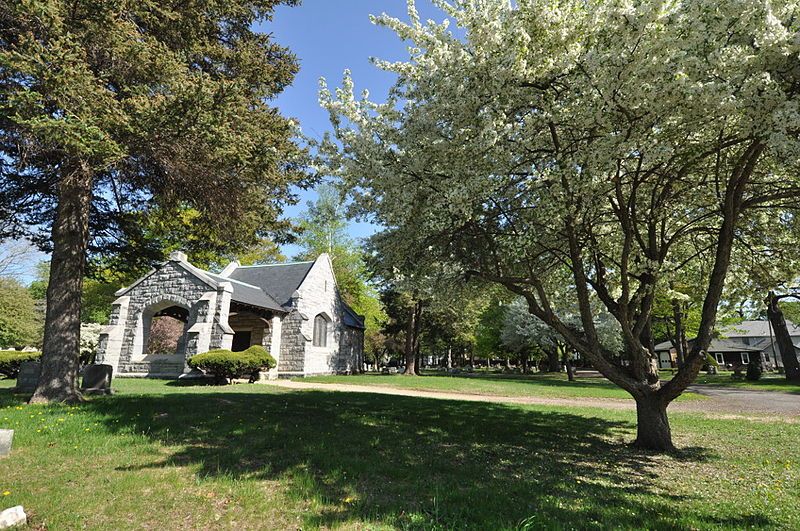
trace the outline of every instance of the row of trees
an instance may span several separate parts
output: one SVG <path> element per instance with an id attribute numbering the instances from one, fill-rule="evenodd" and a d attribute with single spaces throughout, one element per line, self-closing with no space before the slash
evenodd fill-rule
<path id="1" fill-rule="evenodd" d="M 560 2 L 557 10 L 547 1 L 490 0 L 460 3 L 436 2 L 449 20 L 443 24 L 420 21 L 413 1 L 409 1 L 409 23 L 385 15 L 374 19 L 410 43 L 408 60 L 377 63 L 398 77 L 383 103 L 357 96 L 349 74 L 334 95 L 323 86 L 321 100 L 330 113 L 335 135 L 320 146 L 330 170 L 343 178 L 359 208 L 387 227 L 381 248 L 391 249 L 399 263 L 413 263 L 416 275 L 442 271 L 499 285 L 525 299 L 528 309 L 610 380 L 629 392 L 637 403 L 637 446 L 655 450 L 673 449 L 667 406 L 684 391 L 701 370 L 725 293 L 765 282 L 793 282 L 787 272 L 796 262 L 796 199 L 800 190 L 797 164 L 800 159 L 800 86 L 796 62 L 798 21 L 794 2 L 637 2 Z M 681 303 L 683 282 L 700 305 L 696 337 L 673 379 L 662 382 L 653 348 L 656 305 L 661 298 Z M 603 344 L 596 308 L 611 316 L 620 332 L 622 355 Z M 581 327 L 574 326 L 559 309 L 573 307 Z"/>

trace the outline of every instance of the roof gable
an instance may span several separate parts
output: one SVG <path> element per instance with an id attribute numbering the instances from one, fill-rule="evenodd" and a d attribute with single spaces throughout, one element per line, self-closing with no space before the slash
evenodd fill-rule
<path id="1" fill-rule="evenodd" d="M 279 304 L 283 306 L 288 304 L 293 293 L 298 289 L 305 279 L 315 262 L 314 261 L 252 266 L 240 266 L 233 270 L 227 278 L 258 287 L 269 295 Z"/>

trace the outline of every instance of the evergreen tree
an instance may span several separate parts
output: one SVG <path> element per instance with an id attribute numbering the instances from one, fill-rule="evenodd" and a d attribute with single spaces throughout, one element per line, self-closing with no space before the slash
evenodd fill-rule
<path id="1" fill-rule="evenodd" d="M 284 201 L 291 198 L 290 187 L 304 178 L 299 165 L 302 153 L 292 140 L 297 128 L 267 103 L 292 81 L 298 65 L 291 52 L 252 30 L 254 22 L 271 18 L 276 4 L 296 4 L 295 0 L 235 0 L 228 2 L 173 3 L 49 0 L 40 2 L 10 1 L 0 6 L 0 160 L 0 226 L 6 234 L 29 236 L 52 253 L 41 377 L 32 402 L 80 400 L 76 385 L 82 288 L 87 254 L 140 249 L 142 225 L 151 215 L 166 221 L 185 212 L 196 212 L 191 229 L 234 240 L 252 240 L 273 226 Z"/>

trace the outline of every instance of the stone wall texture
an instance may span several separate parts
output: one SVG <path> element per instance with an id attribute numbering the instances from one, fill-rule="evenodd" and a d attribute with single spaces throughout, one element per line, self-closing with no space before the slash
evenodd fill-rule
<path id="1" fill-rule="evenodd" d="M 198 321 L 198 313 L 209 311 L 202 307 L 201 296 L 215 289 L 174 261 L 169 261 L 145 278 L 126 293 L 130 300 L 117 373 L 140 373 L 156 375 L 179 375 L 186 370 L 185 359 L 196 353 L 197 347 L 196 342 L 182 341 L 186 348 L 175 356 L 143 356 L 142 345 L 136 343 L 137 330 L 141 333 L 140 321 L 145 311 L 156 306 L 167 304 L 181 306 L 189 310 L 189 326 Z"/>

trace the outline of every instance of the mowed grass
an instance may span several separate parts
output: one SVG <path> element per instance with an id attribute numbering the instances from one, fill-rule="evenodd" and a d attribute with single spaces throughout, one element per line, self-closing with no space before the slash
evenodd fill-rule
<path id="1" fill-rule="evenodd" d="M 322 376 L 299 378 L 297 381 L 377 386 L 425 391 L 434 391 L 481 395 L 516 397 L 632 399 L 631 395 L 616 385 L 603 378 L 595 377 L 578 377 L 574 382 L 569 382 L 565 374 L 555 373 L 543 373 L 528 375 L 513 375 L 493 373 L 452 374 L 430 373 L 417 376 L 375 374 Z M 685 393 L 678 400 L 701 400 L 705 398 L 694 393 Z"/>
<path id="2" fill-rule="evenodd" d="M 635 421 L 633 413 L 589 408 L 532 407 L 352 393 L 312 391 L 291 392 L 271 387 L 245 384 L 223 387 L 181 386 L 171 382 L 115 380 L 118 394 L 75 406 L 30 406 L 7 389 L 0 390 L 0 425 L 16 429 L 13 454 L 0 462 L 0 496 L 5 507 L 23 504 L 35 529 L 221 529 L 447 529 L 736 528 L 800 528 L 800 425 L 794 423 L 716 420 L 690 415 L 671 415 L 679 454 L 655 457 L 629 448 Z"/>
<path id="3" fill-rule="evenodd" d="M 695 382 L 697 384 L 753 390 L 762 391 L 771 391 L 795 394 L 800 394 L 800 384 L 792 383 L 788 382 L 783 374 L 771 373 L 765 373 L 758 381 L 751 381 L 744 379 L 734 379 L 731 372 L 726 371 L 713 375 L 709 375 L 704 372 L 700 373 Z M 673 375 L 673 371 L 662 371 L 660 376 L 664 379 L 671 379 Z"/>

